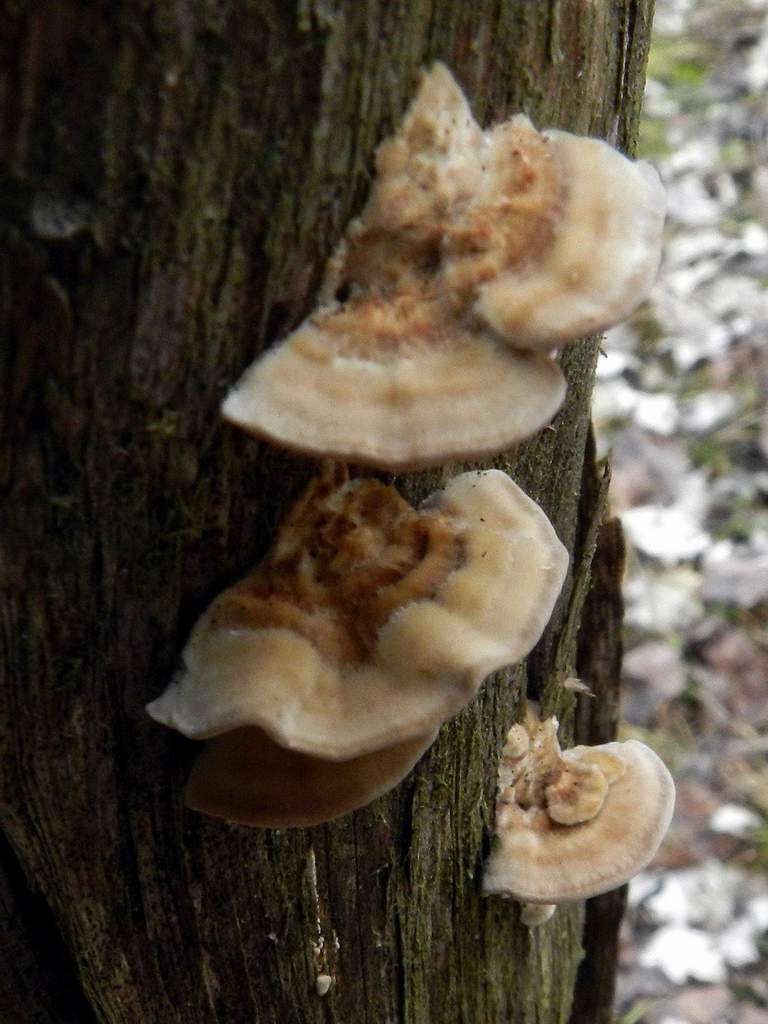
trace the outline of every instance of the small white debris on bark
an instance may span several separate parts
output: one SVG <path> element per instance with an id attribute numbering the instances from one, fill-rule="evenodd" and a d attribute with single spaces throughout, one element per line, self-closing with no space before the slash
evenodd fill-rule
<path id="1" fill-rule="evenodd" d="M 315 983 L 316 994 L 321 997 L 325 996 L 331 988 L 333 981 L 332 977 L 326 974 L 322 974 L 317 976 Z"/>

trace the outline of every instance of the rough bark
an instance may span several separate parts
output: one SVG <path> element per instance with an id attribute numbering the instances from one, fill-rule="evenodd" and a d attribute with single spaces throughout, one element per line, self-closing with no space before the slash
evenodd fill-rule
<path id="1" fill-rule="evenodd" d="M 602 520 L 595 539 L 596 543 L 591 565 L 590 584 L 583 610 L 577 645 L 576 666 L 579 675 L 588 681 L 594 697 L 581 700 L 576 716 L 576 732 L 582 742 L 596 744 L 610 741 L 615 735 L 619 717 L 619 686 L 622 652 L 621 631 L 624 608 L 622 586 L 625 564 L 625 547 L 620 521 L 614 517 Z M 613 1021 L 612 1004 L 618 965 L 619 929 L 626 902 L 626 886 L 586 901 L 583 940 L 584 955 L 578 971 L 570 1024 L 609 1024 Z M 591 494 L 599 494 L 599 483 L 586 471 L 582 502 L 592 502 Z"/>
<path id="2" fill-rule="evenodd" d="M 490 840 L 496 755 L 527 683 L 552 708 L 567 713 L 572 699 L 559 685 L 577 667 L 576 639 L 599 522 L 599 488 L 581 498 L 596 339 L 577 343 L 562 356 L 570 393 L 552 428 L 498 461 L 542 505 L 577 558 L 550 629 L 525 669 L 489 679 L 478 699 L 450 724 L 407 782 L 369 808 L 327 826 L 304 830 L 247 830 L 186 812 L 179 795 L 195 746 L 151 723 L 142 707 L 165 686 L 190 625 L 214 594 L 257 560 L 270 541 L 278 515 L 315 467 L 222 425 L 216 412 L 223 392 L 256 353 L 294 326 L 310 308 L 326 257 L 367 194 L 375 144 L 391 130 L 412 95 L 420 66 L 439 57 L 456 72 L 484 123 L 523 109 L 538 123 L 600 135 L 631 151 L 642 90 L 652 0 L 475 0 L 190 0 L 7 2 L 0 9 L 0 124 L 0 385 L 2 389 L 2 746 L 3 902 L 13 914 L 0 928 L 8 973 L 0 984 L 0 1019 L 16 1024 L 335 1021 L 550 1024 L 567 1020 L 581 951 L 582 909 L 566 908 L 535 934 L 521 927 L 514 906 L 479 898 L 479 870 Z M 456 466 L 396 479 L 406 495 L 418 498 Z M 320 972 L 335 979 L 325 998 L 314 993 Z M 577 720 L 583 737 L 598 699 Z"/>

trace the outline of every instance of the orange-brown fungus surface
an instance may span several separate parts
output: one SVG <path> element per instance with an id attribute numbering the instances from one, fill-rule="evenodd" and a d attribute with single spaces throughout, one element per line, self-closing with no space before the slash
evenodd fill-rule
<path id="1" fill-rule="evenodd" d="M 323 312 L 313 317 L 313 325 L 323 332 L 297 332 L 294 344 L 304 357 L 319 363 L 328 362 L 333 356 L 373 360 L 380 366 L 407 358 L 418 358 L 419 354 L 438 349 L 444 353 L 461 353 L 467 349 L 467 333 L 458 327 L 447 306 L 431 298 L 419 284 L 409 291 L 401 290 L 390 300 L 376 295 L 359 295 L 337 310 Z"/>
<path id="2" fill-rule="evenodd" d="M 415 511 L 393 488 L 368 478 L 342 482 L 326 475 L 312 482 L 292 510 L 270 552 L 251 574 L 218 597 L 207 613 L 207 628 L 288 628 L 312 642 L 328 663 L 349 665 L 364 662 L 375 643 L 377 633 L 396 609 L 413 601 L 429 598 L 461 561 L 461 544 L 458 525 L 435 513 Z"/>
<path id="3" fill-rule="evenodd" d="M 473 303 L 479 286 L 538 258 L 554 239 L 562 213 L 566 187 L 551 144 L 524 120 L 514 119 L 497 128 L 492 134 L 488 167 L 483 170 L 488 180 L 483 198 L 468 204 L 458 215 L 445 235 L 444 251 L 447 262 L 446 284 L 461 294 L 469 305 Z"/>
<path id="4" fill-rule="evenodd" d="M 561 212 L 562 183 L 551 145 L 525 121 L 515 120 L 495 130 L 485 165 L 480 160 L 466 169 L 467 196 L 440 196 L 440 180 L 430 182 L 432 200 L 422 209 L 424 184 L 408 162 L 409 176 L 398 178 L 397 195 L 388 190 L 387 203 L 374 202 L 365 210 L 333 271 L 340 287 L 353 290 L 346 302 L 321 309 L 312 319 L 323 335 L 296 336 L 302 354 L 321 361 L 340 356 L 367 358 L 382 364 L 434 348 L 445 351 L 466 345 L 467 332 L 478 327 L 473 309 L 479 286 L 539 255 L 553 239 Z M 403 212 L 419 204 L 418 223 Z M 389 162 L 385 143 L 381 161 L 384 172 Z"/>
<path id="5" fill-rule="evenodd" d="M 564 179 L 552 146 L 525 118 L 516 118 L 495 129 L 473 159 L 463 162 L 449 150 L 444 152 L 424 131 L 410 130 L 402 140 L 383 144 L 377 162 L 379 177 L 372 202 L 365 208 L 333 266 L 335 285 L 394 302 L 401 296 L 433 303 L 432 309 L 470 323 L 479 286 L 537 257 L 552 242 L 559 225 L 565 192 Z M 348 302 L 323 322 L 326 329 L 348 313 Z M 454 160 L 456 171 L 448 172 L 439 164 Z"/>
<path id="6" fill-rule="evenodd" d="M 555 718 L 540 723 L 530 711 L 525 724 L 512 731 L 503 752 L 500 773 L 504 783 L 499 792 L 499 806 L 507 811 L 506 817 L 515 814 L 508 809 L 515 806 L 525 811 L 537 809 L 541 812 L 531 815 L 531 827 L 547 830 L 553 827 L 552 822 L 562 825 L 570 825 L 591 819 L 601 810 L 610 784 L 623 775 L 623 767 L 616 757 L 600 752 L 593 758 L 588 748 L 576 748 L 563 756 L 557 738 Z M 525 747 L 517 741 L 522 727 L 528 732 L 529 742 Z"/>

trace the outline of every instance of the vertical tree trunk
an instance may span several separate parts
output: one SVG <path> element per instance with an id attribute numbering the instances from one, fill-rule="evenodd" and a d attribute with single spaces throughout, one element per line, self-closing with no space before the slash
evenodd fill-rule
<path id="1" fill-rule="evenodd" d="M 546 510 L 574 557 L 571 576 L 546 636 L 524 669 L 493 677 L 398 790 L 334 824 L 305 830 L 249 830 L 186 812 L 179 797 L 195 745 L 156 726 L 142 709 L 166 684 L 190 625 L 214 594 L 257 560 L 269 544 L 279 514 L 316 467 L 247 438 L 221 422 L 216 411 L 224 391 L 256 353 L 297 324 L 310 308 L 326 257 L 367 194 L 374 150 L 412 98 L 419 67 L 439 57 L 456 73 L 485 124 L 524 109 L 538 124 L 600 135 L 631 151 L 642 90 L 652 0 L 411 0 L 56 0 L 7 0 L 0 10 L 2 152 L 0 174 L 0 313 L 2 404 L 2 824 L 0 897 L 10 916 L 0 926 L 8 973 L 0 980 L 0 1019 L 16 1024 L 333 1021 L 550 1024 L 568 1020 L 582 947 L 582 909 L 574 905 L 534 934 L 520 926 L 515 906 L 479 898 L 479 869 L 488 849 L 498 751 L 527 685 L 568 718 L 572 698 L 560 686 L 564 674 L 590 664 L 590 636 L 576 637 L 603 500 L 587 450 L 589 399 L 598 341 L 582 341 L 563 354 L 569 397 L 552 428 L 498 461 Z M 443 470 L 396 478 L 411 499 L 433 489 Z M 593 591 L 588 629 L 606 622 Z M 610 978 L 591 1018 L 608 1014 Z M 321 972 L 335 979 L 326 997 L 314 991 Z M 578 718 L 586 731 L 600 695 Z M 610 663 L 610 639 L 602 636 L 602 666 Z M 609 714 L 594 735 L 607 739 Z"/>

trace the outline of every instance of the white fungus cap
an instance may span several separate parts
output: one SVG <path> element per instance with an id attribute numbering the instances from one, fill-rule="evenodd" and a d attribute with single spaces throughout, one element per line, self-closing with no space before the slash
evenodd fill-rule
<path id="1" fill-rule="evenodd" d="M 192 738 L 205 738 L 246 726 L 259 726 L 280 746 L 323 758 L 344 760 L 428 734 L 467 703 L 488 673 L 523 658 L 540 637 L 562 586 L 569 558 L 543 511 L 502 472 L 493 470 L 460 474 L 415 512 L 393 489 L 371 480 L 354 480 L 338 485 L 322 480 L 313 482 L 284 525 L 274 549 L 249 577 L 220 595 L 198 621 L 184 650 L 185 671 L 147 709 L 152 717 Z"/>
<path id="2" fill-rule="evenodd" d="M 481 287 L 475 311 L 491 327 L 517 347 L 548 350 L 581 336 L 600 332 L 624 320 L 647 295 L 658 273 L 667 198 L 658 173 L 648 162 L 633 162 L 601 140 L 580 137 L 552 129 L 542 134 L 551 146 L 561 175 L 564 197 L 558 223 L 547 248 L 523 267 Z"/>
<path id="3" fill-rule="evenodd" d="M 418 92 L 395 135 L 380 146 L 376 158 L 377 174 L 368 203 L 351 225 L 328 265 L 318 307 L 295 332 L 251 366 L 222 404 L 223 417 L 245 430 L 296 451 L 347 459 L 388 469 L 412 468 L 500 451 L 542 428 L 560 407 L 565 389 L 560 371 L 547 355 L 554 347 L 622 320 L 646 294 L 658 266 L 665 201 L 658 175 L 649 165 L 633 163 L 604 143 L 555 131 L 540 134 L 522 114 L 486 132 L 479 127 L 456 80 L 443 64 L 423 73 Z"/>
<path id="4" fill-rule="evenodd" d="M 609 743 L 594 747 L 576 747 L 562 753 L 556 739 L 556 719 L 531 726 L 531 753 L 505 754 L 500 769 L 500 788 L 497 800 L 494 847 L 484 869 L 483 892 L 508 896 L 533 904 L 553 904 L 584 899 L 617 888 L 646 866 L 655 854 L 669 826 L 674 806 L 674 782 L 662 761 L 649 747 L 635 740 Z M 576 778 L 566 778 L 573 766 L 592 768 L 604 775 L 605 793 L 596 810 L 591 790 L 573 824 L 564 824 L 550 816 L 549 800 L 553 789 L 577 806 L 584 795 Z"/>
<path id="5" fill-rule="evenodd" d="M 565 394 L 565 380 L 554 362 L 542 355 L 516 353 L 502 344 L 487 331 L 467 331 L 450 322 L 425 321 L 417 307 L 390 318 L 386 314 L 395 307 L 377 298 L 349 326 L 334 312 L 319 312 L 273 351 L 251 366 L 225 400 L 221 414 L 233 424 L 292 450 L 400 470 L 498 452 L 546 425 L 557 411 Z"/>

